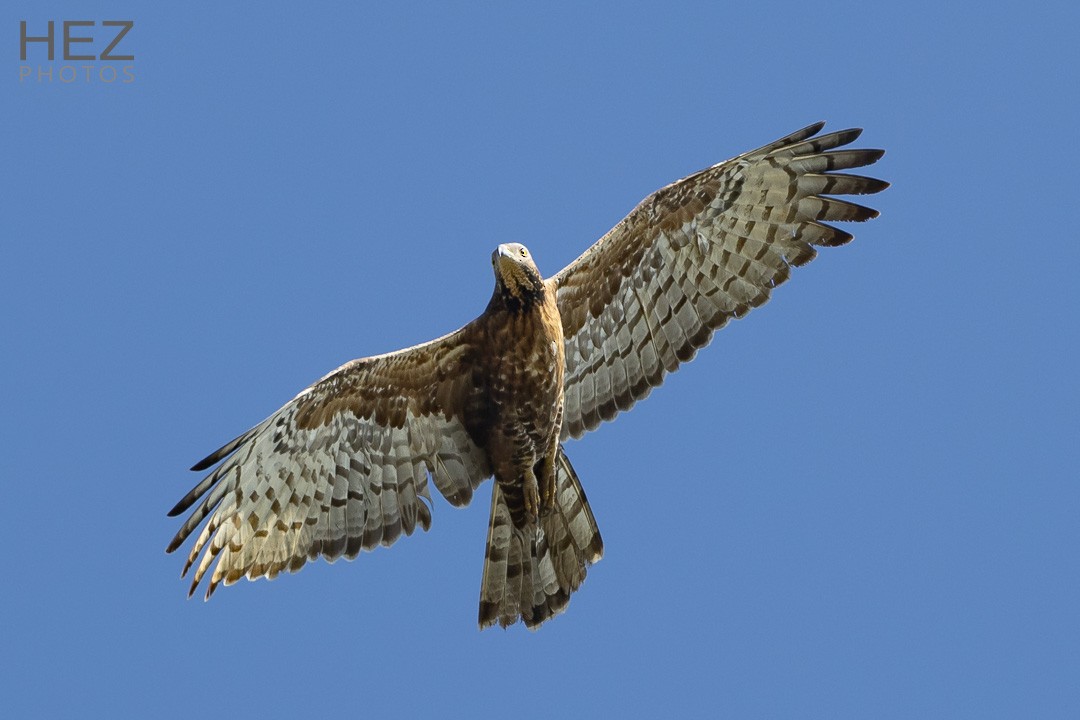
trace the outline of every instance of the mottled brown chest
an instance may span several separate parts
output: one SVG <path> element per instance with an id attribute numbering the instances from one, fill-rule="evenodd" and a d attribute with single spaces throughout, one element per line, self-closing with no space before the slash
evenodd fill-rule
<path id="1" fill-rule="evenodd" d="M 525 308 L 500 308 L 490 314 L 488 332 L 490 347 L 486 372 L 487 388 L 497 424 L 520 423 L 536 443 L 540 443 L 559 433 L 560 414 L 563 400 L 564 358 L 562 325 L 553 294 L 546 292 L 544 300 Z"/>

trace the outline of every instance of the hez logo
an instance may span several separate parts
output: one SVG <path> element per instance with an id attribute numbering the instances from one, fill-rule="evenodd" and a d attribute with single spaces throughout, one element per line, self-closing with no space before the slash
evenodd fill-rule
<path id="1" fill-rule="evenodd" d="M 67 61 L 89 61 L 89 64 L 60 66 L 57 73 L 60 82 L 71 83 L 83 76 L 85 82 L 97 81 L 108 83 L 116 82 L 120 72 L 124 73 L 122 83 L 134 82 L 134 64 L 126 64 L 119 68 L 113 64 L 98 64 L 119 61 L 134 61 L 134 54 L 126 54 L 118 47 L 133 27 L 134 22 L 130 20 L 106 20 L 99 24 L 106 31 L 98 34 L 96 39 L 89 28 L 93 28 L 98 24 L 91 20 L 62 20 L 62 39 L 57 43 L 56 22 L 51 20 L 47 22 L 47 32 L 43 35 L 28 34 L 27 21 L 23 20 L 20 24 L 20 60 L 26 62 L 31 45 L 38 51 L 46 51 L 49 63 L 54 61 L 58 43 L 62 48 L 62 60 Z M 53 82 L 53 66 L 39 64 L 36 69 L 36 82 Z M 34 78 L 34 67 L 20 64 L 19 82 Z M 86 52 L 96 47 L 102 47 L 99 55 Z"/>

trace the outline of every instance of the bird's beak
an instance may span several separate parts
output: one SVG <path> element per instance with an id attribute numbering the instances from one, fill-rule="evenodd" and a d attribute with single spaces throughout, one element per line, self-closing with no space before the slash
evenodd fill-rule
<path id="1" fill-rule="evenodd" d="M 506 244 L 500 244 L 494 254 L 493 257 L 501 273 L 513 272 L 513 267 L 517 264 L 515 255 Z"/>

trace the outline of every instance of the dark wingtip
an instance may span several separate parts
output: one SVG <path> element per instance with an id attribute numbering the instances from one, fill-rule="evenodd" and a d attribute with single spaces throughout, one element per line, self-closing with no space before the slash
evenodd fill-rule
<path id="1" fill-rule="evenodd" d="M 863 128 L 849 128 L 835 133 L 840 139 L 838 146 L 846 145 L 853 142 L 861 136 L 863 132 Z"/>
<path id="2" fill-rule="evenodd" d="M 875 162 L 881 158 L 885 154 L 885 150 L 881 149 L 866 149 L 861 151 L 865 154 L 868 159 L 866 163 L 867 165 Z"/>
<path id="3" fill-rule="evenodd" d="M 235 451 L 238 447 L 258 431 L 259 426 L 249 429 L 249 430 L 218 449 L 194 465 L 191 469 L 193 471 L 201 471 L 207 469 Z"/>
<path id="4" fill-rule="evenodd" d="M 201 460 L 190 468 L 191 471 L 202 471 L 213 465 L 217 460 L 217 455 L 219 451 L 215 451 L 214 453 Z"/>
<path id="5" fill-rule="evenodd" d="M 173 537 L 166 549 L 166 553 L 170 554 L 182 545 L 186 537 L 179 533 Z"/>
<path id="6" fill-rule="evenodd" d="M 859 194 L 872 194 L 880 192 L 886 189 L 890 186 L 890 183 L 885 181 L 874 178 L 864 178 Z"/>

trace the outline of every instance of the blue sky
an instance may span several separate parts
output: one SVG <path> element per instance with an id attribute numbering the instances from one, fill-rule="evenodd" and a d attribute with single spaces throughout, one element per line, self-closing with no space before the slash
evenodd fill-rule
<path id="1" fill-rule="evenodd" d="M 223 3 L 196 9 L 117 1 L 4 4 L 0 182 L 1 476 L 5 492 L 0 685 L 12 716 L 362 715 L 796 717 L 1076 717 L 1080 712 L 1080 531 L 1078 346 L 1076 192 L 1077 10 L 1063 4 L 668 4 L 630 8 L 612 4 L 329 6 Z M 563 267 L 657 187 L 818 120 L 867 128 L 860 145 L 888 150 L 872 173 L 894 184 L 870 203 L 883 212 L 846 247 L 825 251 L 747 319 L 735 323 L 634 411 L 568 447 L 603 531 L 607 552 L 564 614 L 537 632 L 475 630 L 487 510 L 487 487 L 466 511 L 436 499 L 433 529 L 347 563 L 309 565 L 300 575 L 225 588 L 209 603 L 185 599 L 181 557 L 163 554 L 179 523 L 164 514 L 199 478 L 185 469 L 347 359 L 397 349 L 455 329 L 482 311 L 492 288 L 488 256 L 498 242 L 525 242 L 546 274 Z M 134 53 L 134 83 L 19 81 L 18 20 L 40 31 L 49 19 L 134 19 L 120 50 Z"/>

